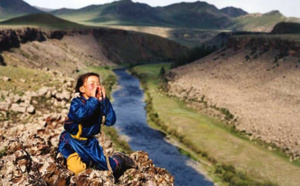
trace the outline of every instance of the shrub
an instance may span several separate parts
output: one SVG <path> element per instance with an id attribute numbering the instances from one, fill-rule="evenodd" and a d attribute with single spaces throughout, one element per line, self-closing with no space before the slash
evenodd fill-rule
<path id="1" fill-rule="evenodd" d="M 162 66 L 160 70 L 160 76 L 164 76 L 166 72 L 165 68 Z"/>
<path id="2" fill-rule="evenodd" d="M 245 55 L 245 59 L 246 61 L 250 60 L 250 58 L 248 54 L 246 57 Z"/>
<path id="3" fill-rule="evenodd" d="M 4 147 L 4 149 L 0 150 L 0 158 L 2 158 L 2 157 L 7 155 L 7 147 Z"/>

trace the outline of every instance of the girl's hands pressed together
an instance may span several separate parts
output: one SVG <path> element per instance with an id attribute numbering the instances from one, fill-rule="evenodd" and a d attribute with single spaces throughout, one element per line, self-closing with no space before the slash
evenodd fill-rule
<path id="1" fill-rule="evenodd" d="M 97 85 L 96 97 L 97 99 L 101 101 L 101 100 L 105 98 L 106 94 L 105 92 L 105 88 L 103 86 L 99 85 L 98 87 Z"/>

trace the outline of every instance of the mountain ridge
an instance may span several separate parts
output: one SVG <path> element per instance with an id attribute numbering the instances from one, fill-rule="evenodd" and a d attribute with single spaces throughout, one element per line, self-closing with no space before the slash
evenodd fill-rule
<path id="1" fill-rule="evenodd" d="M 231 17 L 237 17 L 249 14 L 247 12 L 240 8 L 236 8 L 231 6 L 229 7 L 227 7 L 220 9 L 222 12 Z"/>
<path id="2" fill-rule="evenodd" d="M 0 15 L 1 19 L 12 18 L 10 17 L 18 16 L 26 14 L 36 13 L 40 13 L 41 11 L 35 8 L 22 0 L 0 0 Z"/>
<path id="3" fill-rule="evenodd" d="M 123 0 L 99 5 L 91 5 L 78 9 L 69 9 L 65 8 L 56 10 L 49 12 L 53 15 L 63 19 L 82 24 L 96 26 L 116 25 L 139 26 L 154 26 L 178 28 L 189 28 L 212 29 L 226 29 L 238 31 L 257 31 L 270 32 L 277 23 L 282 22 L 300 22 L 300 18 L 289 18 L 284 16 L 277 10 L 272 11 L 265 14 L 249 14 L 240 8 L 230 7 L 219 9 L 213 5 L 203 1 L 177 3 L 162 7 L 153 7 L 143 3 L 137 3 L 130 0 Z M 28 14 L 18 10 L 18 8 L 13 9 L 16 5 L 25 6 L 31 6 L 21 0 L 1 0 L 0 9 L 4 7 L 10 7 L 11 13 L 2 13 L 2 19 L 5 19 L 18 16 L 21 14 Z M 38 10 L 32 7 L 28 13 L 36 13 Z M 12 2 L 19 2 L 15 5 Z"/>

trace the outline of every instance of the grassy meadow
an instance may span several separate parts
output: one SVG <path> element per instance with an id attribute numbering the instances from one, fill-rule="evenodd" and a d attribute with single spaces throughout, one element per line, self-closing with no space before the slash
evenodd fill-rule
<path id="1" fill-rule="evenodd" d="M 52 75 L 49 73 L 41 73 L 41 71 L 38 71 L 34 69 L 30 69 L 22 67 L 4 66 L 0 66 L 0 77 L 8 77 L 12 80 L 8 81 L 2 81 L 1 83 L 0 90 L 8 91 L 12 91 L 16 93 L 21 93 L 27 91 L 36 91 L 43 86 L 49 86 L 49 87 L 58 85 L 60 82 L 56 80 L 54 80 Z"/>
<path id="2" fill-rule="evenodd" d="M 147 102 L 152 108 L 147 108 L 148 114 L 149 123 L 156 124 L 156 126 L 177 140 L 184 144 L 182 151 L 195 159 L 197 159 L 201 162 L 205 162 L 205 166 L 207 171 L 215 182 L 222 180 L 223 183 L 231 185 L 298 185 L 300 182 L 299 172 L 300 174 L 300 167 L 295 163 L 290 163 L 288 158 L 277 152 L 269 150 L 251 141 L 244 139 L 237 134 L 231 132 L 230 128 L 225 124 L 213 118 L 208 117 L 198 113 L 191 109 L 187 108 L 184 102 L 172 97 L 167 96 L 160 91 L 160 85 L 159 74 L 162 66 L 168 70 L 171 64 L 156 64 L 154 65 L 147 65 L 137 66 L 133 68 L 133 73 L 143 76 L 142 80 L 146 92 Z"/>
<path id="3" fill-rule="evenodd" d="M 31 27 L 40 27 L 46 29 L 78 29 L 87 28 L 87 26 L 76 23 L 56 17 L 52 15 L 44 13 L 40 13 L 36 14 L 31 14 L 23 16 L 13 18 L 0 22 L 1 27 L 22 27 L 20 26 L 26 27 L 30 26 Z M 47 20 L 46 22 L 44 21 Z"/>

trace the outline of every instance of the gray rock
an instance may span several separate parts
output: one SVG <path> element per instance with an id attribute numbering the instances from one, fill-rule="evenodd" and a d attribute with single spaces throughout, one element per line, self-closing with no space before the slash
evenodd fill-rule
<path id="1" fill-rule="evenodd" d="M 25 113 L 26 111 L 26 107 L 22 106 L 21 106 L 18 104 L 14 103 L 14 105 L 13 103 L 10 109 L 11 110 L 15 112 Z"/>
<path id="2" fill-rule="evenodd" d="M 67 101 L 71 99 L 71 93 L 65 90 L 61 93 L 63 94 L 63 98 Z"/>
<path id="3" fill-rule="evenodd" d="M 57 100 L 62 101 L 64 99 L 64 95 L 61 93 L 56 93 L 55 97 L 56 97 Z"/>
<path id="4" fill-rule="evenodd" d="M 31 97 L 38 97 L 38 93 L 31 91 L 26 91 L 25 94 L 26 96 Z"/>
<path id="5" fill-rule="evenodd" d="M 12 99 L 14 103 L 20 102 L 21 101 L 21 97 L 18 95 L 14 95 L 13 99 Z"/>
<path id="6" fill-rule="evenodd" d="M 38 96 L 44 96 L 48 93 L 49 89 L 49 87 L 43 87 L 39 89 L 38 92 Z"/>
<path id="7" fill-rule="evenodd" d="M 26 107 L 26 108 L 30 106 L 30 104 L 23 102 L 22 102 L 18 105 L 21 107 Z"/>
<path id="8" fill-rule="evenodd" d="M 25 83 L 26 83 L 26 80 L 22 78 L 21 77 L 20 82 Z"/>
<path id="9" fill-rule="evenodd" d="M 2 80 L 8 82 L 6 81 L 11 81 L 11 78 L 9 77 L 4 76 L 3 75 Z"/>
<path id="10" fill-rule="evenodd" d="M 8 91 L 1 90 L 3 91 L 0 91 L 0 94 L 4 96 L 5 97 L 6 97 L 10 94 L 9 93 Z"/>
<path id="11" fill-rule="evenodd" d="M 21 101 L 28 103 L 30 103 L 32 98 L 31 96 L 25 94 L 21 97 Z"/>
<path id="12" fill-rule="evenodd" d="M 33 105 L 29 105 L 31 106 L 27 107 L 27 112 L 31 114 L 34 114 L 35 112 L 35 107 Z"/>
<path id="13" fill-rule="evenodd" d="M 0 102 L 0 110 L 3 110 L 8 111 L 10 107 L 11 103 L 6 102 L 4 101 L 5 102 Z"/>
<path id="14" fill-rule="evenodd" d="M 71 81 L 67 81 L 66 84 L 67 87 L 72 88 L 73 87 L 73 83 Z"/>
<path id="15" fill-rule="evenodd" d="M 5 111 L 1 111 L 0 109 L 0 120 L 3 120 L 7 118 L 7 112 Z M 0 102 L 0 104 L 1 104 L 1 103 Z"/>
<path id="16" fill-rule="evenodd" d="M 57 90 L 53 90 L 51 93 L 51 94 L 54 98 L 58 92 Z"/>

